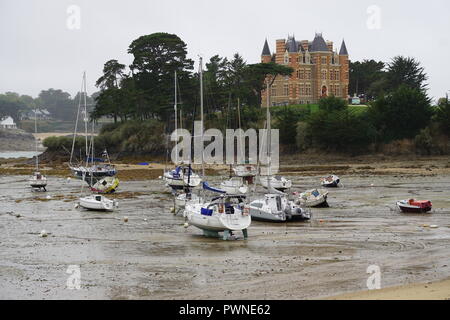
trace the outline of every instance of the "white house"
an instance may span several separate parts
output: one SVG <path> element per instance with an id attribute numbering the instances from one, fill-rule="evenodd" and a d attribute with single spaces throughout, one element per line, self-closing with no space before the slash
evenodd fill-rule
<path id="1" fill-rule="evenodd" d="M 0 121 L 0 128 L 9 129 L 17 129 L 17 127 L 12 117 L 8 116 Z"/>

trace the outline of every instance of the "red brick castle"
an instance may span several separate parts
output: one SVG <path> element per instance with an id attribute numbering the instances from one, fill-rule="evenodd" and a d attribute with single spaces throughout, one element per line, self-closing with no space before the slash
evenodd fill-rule
<path id="1" fill-rule="evenodd" d="M 266 39 L 261 57 L 263 63 L 273 62 L 292 67 L 294 70 L 290 77 L 278 76 L 270 89 L 270 103 L 272 106 L 281 105 L 316 103 L 321 97 L 333 95 L 344 99 L 348 99 L 349 71 L 349 58 L 346 46 L 345 41 L 342 42 L 339 53 L 334 49 L 332 41 L 325 41 L 322 34 L 316 34 L 313 41 L 303 40 L 297 42 L 293 36 L 287 39 L 280 39 L 276 41 L 276 51 L 272 56 Z M 262 91 L 262 106 L 266 107 L 267 103 L 266 92 Z"/>

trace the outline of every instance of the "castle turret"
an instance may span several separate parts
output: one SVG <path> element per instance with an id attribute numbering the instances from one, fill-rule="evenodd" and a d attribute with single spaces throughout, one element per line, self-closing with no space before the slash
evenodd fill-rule
<path id="1" fill-rule="evenodd" d="M 343 39 L 341 46 L 339 54 L 339 63 L 341 66 L 340 79 L 342 94 L 343 98 L 348 96 L 349 74 L 349 60 L 348 51 L 346 47 L 345 41 Z"/>
<path id="2" fill-rule="evenodd" d="M 342 42 L 340 50 L 339 55 L 346 56 L 348 56 L 348 52 L 346 47 L 345 40 L 342 41 L 344 42 Z"/>
<path id="3" fill-rule="evenodd" d="M 261 56 L 261 59 L 262 63 L 268 63 L 270 62 L 272 58 L 268 43 L 266 38 L 263 49 Z"/>

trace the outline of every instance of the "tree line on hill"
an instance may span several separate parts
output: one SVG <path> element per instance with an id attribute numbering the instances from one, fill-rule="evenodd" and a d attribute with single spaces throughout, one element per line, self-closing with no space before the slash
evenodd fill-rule
<path id="1" fill-rule="evenodd" d="M 427 76 L 419 61 L 409 57 L 397 56 L 387 63 L 368 60 L 351 62 L 349 92 L 365 95 L 371 101 L 366 109 L 358 112 L 348 107 L 345 101 L 332 96 L 322 99 L 315 109 L 310 106 L 273 107 L 273 127 L 280 129 L 280 142 L 293 150 L 320 149 L 355 153 L 373 151 L 381 145 L 404 139 L 413 139 L 420 150 L 427 149 L 426 145 L 433 136 L 449 134 L 446 128 L 449 119 L 448 100 L 442 99 L 438 106 L 432 106 L 427 93 Z M 176 35 L 164 33 L 157 33 L 140 37 L 130 44 L 128 51 L 134 58 L 127 74 L 127 67 L 113 59 L 105 63 L 103 75 L 96 83 L 101 90 L 91 118 L 97 119 L 103 116 L 113 117 L 116 123 L 151 119 L 164 123 L 164 127 L 171 129 L 174 98 L 174 71 L 177 71 L 181 103 L 179 107 L 183 110 L 185 128 L 189 128 L 191 121 L 195 118 L 199 101 L 199 72 L 194 70 L 193 61 L 187 58 L 186 44 Z M 236 101 L 241 103 L 241 120 L 243 128 L 261 128 L 264 124 L 265 115 L 261 107 L 261 92 L 265 87 L 265 79 L 270 75 L 289 75 L 294 71 L 290 68 L 272 63 L 247 64 L 238 53 L 230 59 L 216 55 L 210 58 L 205 65 L 204 75 L 206 126 L 222 129 L 236 127 L 237 122 Z M 114 132 L 121 124 L 116 124 L 110 127 Z M 104 136 L 109 137 L 112 144 L 112 135 L 105 132 Z"/>
<path id="2" fill-rule="evenodd" d="M 69 93 L 59 89 L 50 88 L 50 89 L 41 91 L 36 99 L 28 95 L 23 95 L 13 92 L 7 92 L 3 94 L 0 94 L 0 118 L 10 116 L 14 119 L 16 123 L 21 120 L 34 117 L 34 112 L 36 109 L 41 110 L 47 110 L 49 114 L 48 117 L 55 120 L 66 121 L 75 121 L 75 116 L 81 93 L 78 93 L 72 98 Z M 95 93 L 90 96 L 87 96 L 88 109 L 92 111 L 97 93 Z"/>

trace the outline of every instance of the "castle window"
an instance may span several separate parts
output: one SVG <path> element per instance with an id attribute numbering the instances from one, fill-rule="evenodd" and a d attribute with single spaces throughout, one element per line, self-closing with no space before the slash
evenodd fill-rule
<path id="1" fill-rule="evenodd" d="M 305 85 L 304 84 L 300 84 L 300 95 L 303 96 L 305 95 Z"/>
<path id="2" fill-rule="evenodd" d="M 274 84 L 271 88 L 271 96 L 276 96 L 277 94 L 276 86 Z"/>
<path id="3" fill-rule="evenodd" d="M 322 70 L 322 80 L 326 80 L 327 78 L 327 71 L 326 70 Z"/>
<path id="4" fill-rule="evenodd" d="M 306 96 L 311 96 L 311 84 L 306 84 Z"/>
<path id="5" fill-rule="evenodd" d="M 321 64 L 327 64 L 327 58 L 326 57 L 322 57 L 321 60 Z"/>
<path id="6" fill-rule="evenodd" d="M 287 84 L 285 84 L 283 90 L 284 88 L 284 96 L 288 96 L 289 94 L 289 85 Z"/>
<path id="7" fill-rule="evenodd" d="M 340 91 L 340 86 L 338 85 L 335 86 L 336 90 L 335 88 L 336 94 L 336 96 L 339 95 Z"/>

